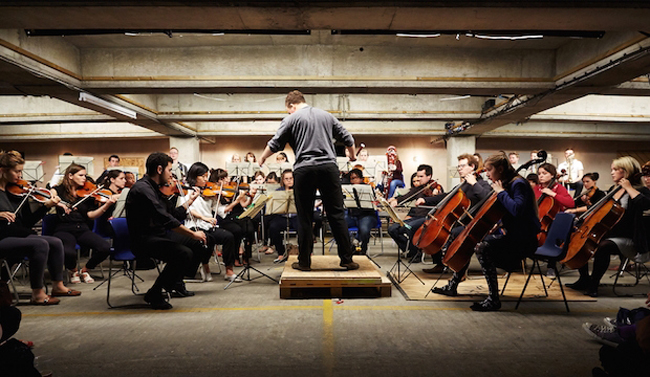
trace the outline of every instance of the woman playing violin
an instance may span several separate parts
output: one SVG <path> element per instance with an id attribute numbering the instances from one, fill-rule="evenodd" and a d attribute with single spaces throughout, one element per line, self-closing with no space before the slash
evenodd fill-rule
<path id="1" fill-rule="evenodd" d="M 274 214 L 266 217 L 270 218 L 268 232 L 270 238 L 271 244 L 277 252 L 279 261 L 283 260 L 285 252 L 285 248 L 283 235 L 287 228 L 287 223 L 290 229 L 297 230 L 298 222 L 296 214 L 290 214 L 286 215 L 278 214 Z M 276 191 L 289 191 L 293 190 L 294 182 L 293 170 L 287 169 L 282 172 L 280 179 L 280 187 Z"/>
<path id="2" fill-rule="evenodd" d="M 580 277 L 576 282 L 565 286 L 574 289 L 584 291 L 588 296 L 598 297 L 598 287 L 609 266 L 611 255 L 619 254 L 638 263 L 643 263 L 650 260 L 650 230 L 647 221 L 644 221 L 643 212 L 650 209 L 650 191 L 641 181 L 641 167 L 637 160 L 629 156 L 625 156 L 613 160 L 611 167 L 611 175 L 615 185 L 610 190 L 614 189 L 619 185 L 622 189 L 614 195 L 613 199 L 619 202 L 625 211 L 619 222 L 607 233 L 606 238 L 600 242 L 594 254 L 593 270 L 590 277 L 588 270 L 588 263 L 579 269 Z"/>
<path id="3" fill-rule="evenodd" d="M 591 206 L 599 201 L 606 196 L 605 192 L 599 189 L 596 185 L 600 175 L 596 172 L 585 174 L 582 178 L 583 185 L 586 192 L 575 200 L 576 208 L 568 209 L 564 212 L 576 214 L 581 214 L 587 211 Z"/>
<path id="4" fill-rule="evenodd" d="M 119 170 L 111 170 L 106 175 L 102 183 L 103 187 L 106 188 L 101 191 L 106 191 L 100 197 L 100 201 L 110 201 L 110 199 L 114 199 L 115 203 L 111 204 L 106 211 L 97 218 L 97 230 L 99 234 L 105 237 L 112 237 L 113 234 L 112 229 L 108 221 L 113 216 L 116 206 L 117 200 L 122 196 L 122 192 L 125 188 L 126 182 L 126 177 L 125 173 Z"/>
<path id="5" fill-rule="evenodd" d="M 215 245 L 223 245 L 222 253 L 226 271 L 225 280 L 232 280 L 235 275 L 233 269 L 237 251 L 237 247 L 233 234 L 226 230 L 218 228 L 217 219 L 213 213 L 217 206 L 217 200 L 219 196 L 218 186 L 213 190 L 207 189 L 209 169 L 206 165 L 200 162 L 195 162 L 188 171 L 187 182 L 190 186 L 197 188 L 205 194 L 196 198 L 189 207 L 188 216 L 185 220 L 185 226 L 193 230 L 201 230 L 206 234 L 208 243 L 204 251 L 200 253 L 194 253 L 192 260 L 185 275 L 190 277 L 194 276 L 200 263 L 201 265 L 200 270 L 201 280 L 207 282 L 213 280 L 210 273 L 209 262 L 210 258 L 214 249 Z M 184 202 L 189 200 L 189 193 L 181 200 Z"/>
<path id="6" fill-rule="evenodd" d="M 37 236 L 32 229 L 33 225 L 43 217 L 48 210 L 56 205 L 61 200 L 55 195 L 44 201 L 43 205 L 33 212 L 29 204 L 20 205 L 24 198 L 19 197 L 10 193 L 11 185 L 16 185 L 22 177 L 22 172 L 25 161 L 17 151 L 9 152 L 0 152 L 0 257 L 5 257 L 11 263 L 17 263 L 25 257 L 29 259 L 29 273 L 32 292 L 30 302 L 35 305 L 54 305 L 59 303 L 59 299 L 47 295 L 44 288 L 44 273 L 47 265 L 52 281 L 52 296 L 79 296 L 80 292 L 68 289 L 63 283 L 63 271 L 64 251 L 62 241 L 56 237 L 46 236 Z M 3 276 L 3 280 L 8 279 L 7 275 Z"/>
<path id="7" fill-rule="evenodd" d="M 93 283 L 94 280 L 87 271 L 94 268 L 109 256 L 109 245 L 108 241 L 92 231 L 89 226 L 89 221 L 98 218 L 112 207 L 117 200 L 117 196 L 111 196 L 102 204 L 98 206 L 95 199 L 86 197 L 84 188 L 87 182 L 86 171 L 84 167 L 73 163 L 66 170 L 60 184 L 52 188 L 53 195 L 57 195 L 68 204 L 59 203 L 56 208 L 58 220 L 55 226 L 53 235 L 62 240 L 64 247 L 65 266 L 69 272 L 71 284 L 80 283 L 82 278 L 85 283 Z M 77 271 L 77 254 L 74 248 L 76 244 L 92 249 L 92 255 L 81 271 Z"/>
<path id="8" fill-rule="evenodd" d="M 255 193 L 242 192 L 238 190 L 234 184 L 228 185 L 230 180 L 226 171 L 222 169 L 215 169 L 215 178 L 217 185 L 224 187 L 223 192 L 229 191 L 229 195 L 221 195 L 221 201 L 217 206 L 217 210 L 219 227 L 232 233 L 235 238 L 235 245 L 239 246 L 242 240 L 244 241 L 244 263 L 248 263 L 248 260 L 252 254 L 252 245 L 255 238 L 255 227 L 253 222 L 250 218 L 236 219 L 252 201 L 252 197 Z M 240 263 L 237 257 L 234 262 L 236 266 Z"/>
<path id="9" fill-rule="evenodd" d="M 357 227 L 358 229 L 356 241 L 361 243 L 361 247 L 360 254 L 364 255 L 367 254 L 368 245 L 370 238 L 372 228 L 377 225 L 377 215 L 375 210 L 367 208 L 348 208 L 346 216 L 346 221 L 349 227 Z M 350 184 L 364 184 L 362 171 L 358 169 L 352 169 L 349 173 Z"/>

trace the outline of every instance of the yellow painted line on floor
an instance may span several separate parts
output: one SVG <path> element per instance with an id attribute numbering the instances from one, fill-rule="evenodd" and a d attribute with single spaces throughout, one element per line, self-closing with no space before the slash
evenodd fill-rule
<path id="1" fill-rule="evenodd" d="M 333 316 L 334 308 L 331 299 L 325 299 L 323 302 L 323 361 L 326 376 L 334 376 L 335 360 L 334 354 L 335 352 L 335 347 L 333 329 Z"/>
<path id="2" fill-rule="evenodd" d="M 449 307 L 409 306 L 360 306 L 346 305 L 334 306 L 331 300 L 323 300 L 323 306 L 302 305 L 292 306 L 231 307 L 225 307 L 175 309 L 163 311 L 140 308 L 135 308 L 127 310 L 115 310 L 87 312 L 34 313 L 23 313 L 23 317 L 62 317 L 116 315 L 129 315 L 179 313 L 194 313 L 224 311 L 283 311 L 306 310 L 323 310 L 324 329 L 331 331 L 334 310 L 355 311 L 470 311 L 469 307 L 459 307 L 455 308 Z M 507 309 L 501 310 L 501 312 L 507 312 L 527 314 L 543 314 L 565 312 L 564 307 L 544 309 L 543 308 L 529 309 L 519 309 L 521 310 Z M 618 311 L 618 307 L 614 308 L 592 309 L 583 309 L 579 310 L 571 309 L 571 313 L 609 313 Z"/>

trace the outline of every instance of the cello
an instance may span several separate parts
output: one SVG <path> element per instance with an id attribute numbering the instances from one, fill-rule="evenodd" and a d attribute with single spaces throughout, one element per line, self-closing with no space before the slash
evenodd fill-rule
<path id="1" fill-rule="evenodd" d="M 453 270 L 457 272 L 461 271 L 469 262 L 474 252 L 475 246 L 479 243 L 494 229 L 506 212 L 505 208 L 497 199 L 498 194 L 491 190 L 491 193 L 481 202 L 475 206 L 479 209 L 475 214 L 472 220 L 451 244 L 448 248 L 442 262 Z M 538 159 L 532 160 L 520 166 L 517 171 L 526 169 L 534 164 L 543 163 L 546 159 L 546 152 L 541 150 L 538 154 Z M 504 183 L 504 187 L 519 176 L 515 174 L 508 183 Z"/>
<path id="2" fill-rule="evenodd" d="M 538 246 L 542 246 L 544 243 L 550 226 L 561 207 L 561 205 L 552 197 L 544 193 L 543 192 L 537 202 L 538 206 L 539 218 L 541 225 L 540 233 L 538 233 Z M 554 177 L 547 186 L 550 190 L 556 183 Z"/>
<path id="3" fill-rule="evenodd" d="M 471 203 L 469 199 L 460 188 L 460 183 L 456 188 L 449 193 L 442 201 L 427 214 L 427 219 L 424 223 L 416 232 L 413 237 L 413 244 L 427 254 L 432 255 L 438 253 L 448 240 L 451 234 L 451 230 L 455 224 L 465 212 Z"/>
<path id="4" fill-rule="evenodd" d="M 618 201 L 614 199 L 614 195 L 623 187 L 617 186 L 601 200 L 595 204 L 579 217 L 575 220 L 575 224 L 580 224 L 571 236 L 565 258 L 560 262 L 573 269 L 579 268 L 585 265 L 593 255 L 603 237 L 618 223 L 625 213 L 625 210 Z"/>

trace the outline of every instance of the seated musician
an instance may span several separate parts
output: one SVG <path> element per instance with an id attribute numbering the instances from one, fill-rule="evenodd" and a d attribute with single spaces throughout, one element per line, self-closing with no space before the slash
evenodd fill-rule
<path id="1" fill-rule="evenodd" d="M 252 219 L 248 218 L 238 219 L 238 216 L 244 212 L 245 208 L 252 203 L 252 194 L 238 190 L 235 184 L 227 185 L 230 181 L 227 170 L 217 169 L 211 175 L 210 179 L 215 181 L 220 188 L 223 183 L 224 193 L 231 191 L 230 195 L 221 195 L 221 202 L 217 204 L 218 223 L 220 228 L 228 231 L 234 235 L 236 248 L 244 241 L 243 263 L 247 265 L 252 253 L 252 245 L 255 239 L 255 231 L 256 227 Z M 235 258 L 234 265 L 241 266 L 239 258 Z M 239 281 L 236 275 L 232 275 L 232 279 L 239 283 Z"/>
<path id="2" fill-rule="evenodd" d="M 517 174 L 504 153 L 499 153 L 488 158 L 485 162 L 485 168 L 489 179 L 493 182 L 492 187 L 497 196 L 497 200 L 505 208 L 501 222 L 505 235 L 499 230 L 488 235 L 474 247 L 489 289 L 489 295 L 484 301 L 474 303 L 470 308 L 475 311 L 493 311 L 501 309 L 496 267 L 511 271 L 515 270 L 520 264 L 521 260 L 533 254 L 537 248 L 537 234 L 540 229 L 540 225 L 534 193 L 530 185 L 524 178 Z M 443 294 L 455 295 L 459 279 L 453 279 L 442 290 L 447 291 Z"/>
<path id="3" fill-rule="evenodd" d="M 419 251 L 410 241 L 415 232 L 424 222 L 429 209 L 415 206 L 408 211 L 408 217 L 404 222 L 407 226 L 403 227 L 398 224 L 392 224 L 387 230 L 402 252 L 408 252 L 407 257 L 413 262 L 417 263 L 421 255 Z M 417 171 L 417 175 L 420 185 L 411 189 L 405 194 L 389 199 L 389 204 L 393 207 L 423 198 L 433 196 L 443 192 L 442 187 L 432 180 L 432 166 L 423 164 L 418 166 Z"/>
<path id="4" fill-rule="evenodd" d="M 537 173 L 539 183 L 534 188 L 535 196 L 538 201 L 542 195 L 552 197 L 556 203 L 555 205 L 559 205 L 559 212 L 575 207 L 575 202 L 564 186 L 555 182 L 554 179 L 557 175 L 557 171 L 554 165 L 547 163 L 543 163 L 538 168 Z M 547 276 L 554 278 L 556 275 L 556 265 L 555 261 L 549 261 L 547 267 Z"/>
<path id="5" fill-rule="evenodd" d="M 470 201 L 470 205 L 469 210 L 490 194 L 490 185 L 480 175 L 476 174 L 478 164 L 478 160 L 475 156 L 468 154 L 462 154 L 457 157 L 458 161 L 457 170 L 461 180 L 460 187 Z M 426 204 L 428 206 L 434 206 L 441 202 L 446 196 L 445 194 L 440 194 L 432 197 L 417 200 L 416 205 Z M 434 255 L 434 261 L 438 264 L 432 268 L 422 269 L 426 273 L 441 273 L 445 267 L 442 264 L 441 257 L 442 253 L 438 253 Z M 459 233 L 464 229 L 463 225 L 457 224 L 451 231 L 451 236 L 447 243 L 448 246 Z M 462 273 L 455 274 L 452 280 L 457 279 L 459 283 L 464 276 L 466 271 L 462 271 Z M 468 223 L 469 219 L 464 222 Z M 443 246 L 443 250 L 447 249 Z"/>
<path id="6" fill-rule="evenodd" d="M 103 214 L 100 215 L 97 219 L 97 232 L 104 237 L 112 237 L 113 233 L 108 220 L 114 217 L 115 212 L 119 198 L 122 197 L 122 190 L 124 190 L 126 182 L 126 178 L 125 173 L 119 170 L 111 170 L 106 175 L 103 182 L 100 182 L 104 188 L 110 191 L 115 200 L 115 204 L 108 207 Z"/>
<path id="7" fill-rule="evenodd" d="M 282 214 L 274 214 L 270 216 L 268 232 L 270 237 L 271 245 L 274 246 L 278 254 L 278 261 L 283 261 L 285 252 L 286 251 L 284 243 L 284 233 L 288 228 L 297 230 L 298 222 L 296 213 L 284 215 Z M 283 171 L 281 175 L 280 186 L 276 191 L 293 191 L 294 179 L 292 170 L 288 169 Z"/>
<path id="8" fill-rule="evenodd" d="M 377 225 L 377 216 L 375 210 L 366 208 L 350 208 L 347 210 L 346 221 L 349 227 L 357 227 L 358 231 L 356 237 L 356 241 L 361 243 L 361 247 L 360 254 L 365 255 L 367 251 L 372 228 Z M 359 169 L 352 169 L 349 173 L 350 184 L 364 184 L 362 171 Z"/>
<path id="9" fill-rule="evenodd" d="M 565 210 L 565 212 L 579 215 L 587 211 L 591 206 L 599 201 L 606 196 L 605 192 L 599 189 L 596 185 L 600 175 L 596 172 L 585 174 L 582 178 L 583 185 L 585 190 L 585 193 L 575 200 L 576 207 Z"/>
<path id="10" fill-rule="evenodd" d="M 185 289 L 182 277 L 192 258 L 192 249 L 188 244 L 193 246 L 197 242 L 206 243 L 206 235 L 201 231 L 192 231 L 180 222 L 187 216 L 186 211 L 198 194 L 197 190 L 192 193 L 191 200 L 178 207 L 170 209 L 167 203 L 172 201 L 163 196 L 160 187 L 170 181 L 172 164 L 173 159 L 164 153 L 156 152 L 148 156 L 146 163 L 146 174 L 133 185 L 128 195 L 126 205 L 126 215 L 132 249 L 136 256 L 152 257 L 166 262 L 166 266 L 144 297 L 145 301 L 150 304 L 153 309 L 171 309 L 172 305 L 166 301 L 162 293 L 162 288 L 169 292 L 176 291 L 181 297 L 193 295 Z"/>
<path id="11" fill-rule="evenodd" d="M 217 219 L 212 212 L 216 208 L 218 197 L 218 192 L 211 192 L 209 196 L 202 195 L 196 198 L 189 208 L 188 216 L 185 220 L 185 226 L 194 231 L 199 230 L 203 231 L 206 235 L 207 239 L 207 247 L 197 253 L 193 253 L 193 258 L 185 274 L 186 277 L 193 278 L 200 263 L 202 265 L 199 270 L 202 282 L 207 282 L 212 281 L 209 265 L 209 261 L 215 246 L 216 245 L 222 245 L 222 254 L 226 270 L 225 279 L 232 280 L 234 273 L 233 269 L 237 251 L 237 247 L 233 234 L 226 230 L 219 228 Z M 187 179 L 188 185 L 199 188 L 200 191 L 205 190 L 208 180 L 209 168 L 201 162 L 197 162 L 192 165 L 188 171 Z M 192 194 L 188 192 L 188 194 L 182 199 L 181 204 L 189 200 Z"/>
<path id="12" fill-rule="evenodd" d="M 575 283 L 565 285 L 573 289 L 584 291 L 587 296 L 598 297 L 598 287 L 602 278 L 609 266 L 611 255 L 619 254 L 637 263 L 643 263 L 650 260 L 650 226 L 643 216 L 643 212 L 650 209 L 650 190 L 641 182 L 641 167 L 637 160 L 629 156 L 625 156 L 613 160 L 611 167 L 611 175 L 615 185 L 610 188 L 610 192 L 618 186 L 622 188 L 613 197 L 625 210 L 622 217 L 599 244 L 594 254 L 593 270 L 590 277 L 587 263 L 579 269 L 580 277 Z"/>

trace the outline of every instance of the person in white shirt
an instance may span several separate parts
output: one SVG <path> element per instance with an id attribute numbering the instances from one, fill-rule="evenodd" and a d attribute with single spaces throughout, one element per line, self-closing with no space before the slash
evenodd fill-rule
<path id="1" fill-rule="evenodd" d="M 561 183 L 568 189 L 574 189 L 574 198 L 580 197 L 583 187 L 582 178 L 584 174 L 584 167 L 581 161 L 577 160 L 573 149 L 569 148 L 564 151 L 566 161 L 559 164 L 558 169 L 561 176 L 557 179 Z"/>

